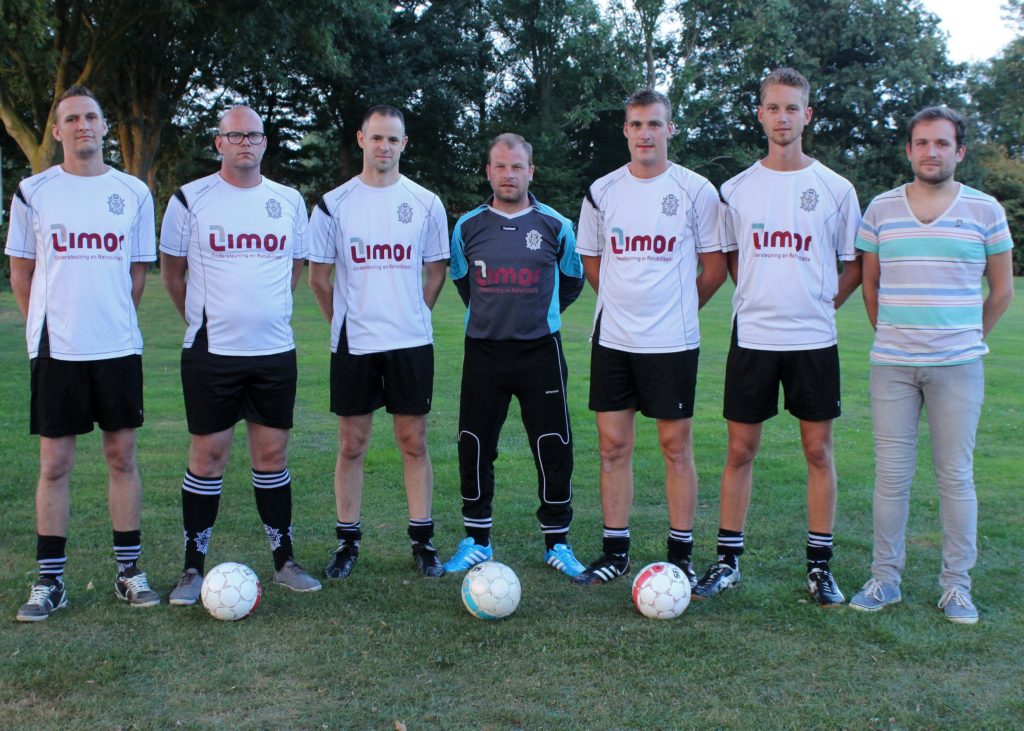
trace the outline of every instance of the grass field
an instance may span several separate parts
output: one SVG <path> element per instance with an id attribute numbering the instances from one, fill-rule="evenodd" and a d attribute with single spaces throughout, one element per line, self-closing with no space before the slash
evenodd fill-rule
<path id="1" fill-rule="evenodd" d="M 936 610 L 940 539 L 936 490 L 926 441 L 914 490 L 903 603 L 875 616 L 811 606 L 803 583 L 804 471 L 796 422 L 786 414 L 768 422 L 757 466 L 741 588 L 667 623 L 644 619 L 631 609 L 628 580 L 590 589 L 577 588 L 541 563 L 543 545 L 535 519 L 535 476 L 516 411 L 506 424 L 499 461 L 494 538 L 497 558 L 513 566 L 523 583 L 523 603 L 510 620 L 489 624 L 470 617 L 460 605 L 458 577 L 422 581 L 410 569 L 400 465 L 388 420 L 378 415 L 367 470 L 362 554 L 354 576 L 312 595 L 295 595 L 269 584 L 271 561 L 252 498 L 244 438 L 238 433 L 208 561 L 238 560 L 253 566 L 265 580 L 264 602 L 255 616 L 239 623 L 216 623 L 198 607 L 133 610 L 115 600 L 104 470 L 96 434 L 82 438 L 73 479 L 68 571 L 69 606 L 44 623 L 23 626 L 13 621 L 35 573 L 33 493 L 37 470 L 37 442 L 27 434 L 28 374 L 21 317 L 9 292 L 0 294 L 0 356 L 7 376 L 0 385 L 0 457 L 2 464 L 0 534 L 0 728 L 392 728 L 548 729 L 803 728 L 906 729 L 949 727 L 1004 729 L 1024 725 L 1021 679 L 1024 531 L 1021 504 L 1024 307 L 1019 299 L 990 340 L 986 402 L 975 459 L 980 506 L 980 561 L 973 574 L 982 621 L 975 627 L 952 625 Z M 143 564 L 155 589 L 168 592 L 181 568 L 180 490 L 188 444 L 177 372 L 182 325 L 155 275 L 140 308 L 145 338 L 146 424 L 139 437 L 139 461 L 144 483 Z M 294 321 L 300 356 L 300 382 L 290 466 L 294 478 L 297 559 L 319 573 L 334 547 L 332 478 L 337 422 L 327 411 L 328 329 L 304 283 L 298 293 Z M 873 466 L 866 355 L 872 337 L 858 295 L 839 313 L 845 410 L 835 429 L 840 486 L 835 574 L 849 597 L 867 577 L 870 561 Z M 461 536 L 455 443 L 463 308 L 449 283 L 435 311 L 437 376 L 430 434 L 436 486 L 434 508 L 439 549 L 448 556 Z M 702 491 L 695 528 L 697 564 L 712 559 L 725 431 L 720 411 L 731 290 L 726 286 L 702 313 L 703 340 L 694 447 Z M 574 546 L 585 562 L 599 551 L 601 522 L 595 425 L 586 405 L 591 292 L 568 311 L 564 330 L 576 443 Z M 641 420 L 635 461 L 634 558 L 640 564 L 663 558 L 666 529 L 661 463 L 651 423 Z"/>

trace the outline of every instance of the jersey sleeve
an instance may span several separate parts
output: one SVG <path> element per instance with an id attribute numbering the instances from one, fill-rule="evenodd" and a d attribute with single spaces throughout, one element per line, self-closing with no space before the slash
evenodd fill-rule
<path id="1" fill-rule="evenodd" d="M 857 247 L 856 243 L 861 223 L 861 215 L 859 203 L 855 189 L 851 184 L 839 205 L 836 232 L 836 239 L 834 244 L 838 259 L 842 261 L 850 261 L 857 258 Z"/>
<path id="2" fill-rule="evenodd" d="M 878 230 L 875 224 L 876 212 L 875 204 L 873 201 L 868 207 L 860 223 L 856 236 L 855 245 L 858 250 L 870 253 L 877 254 L 879 249 L 879 239 Z"/>
<path id="3" fill-rule="evenodd" d="M 193 215 L 189 209 L 186 195 L 180 188 L 169 200 L 165 210 L 161 228 L 160 241 L 160 252 L 173 256 L 186 257 L 193 238 L 198 236 L 198 231 L 192 224 Z"/>
<path id="4" fill-rule="evenodd" d="M 19 186 L 15 192 L 10 210 L 9 225 L 5 251 L 6 255 L 32 260 L 36 260 L 36 240 L 30 220 L 33 213 Z"/>
<path id="5" fill-rule="evenodd" d="M 737 234 L 739 228 L 738 213 L 725 199 L 724 194 L 719 203 L 719 222 L 720 232 L 719 237 L 722 249 L 722 251 L 727 252 L 737 251 L 739 247 L 739 240 Z"/>
<path id="6" fill-rule="evenodd" d="M 135 262 L 151 262 L 157 259 L 157 248 L 155 228 L 155 219 L 154 202 L 151 194 L 147 188 L 140 202 L 138 214 L 132 232 L 131 238 L 130 261 Z"/>
<path id="7" fill-rule="evenodd" d="M 292 259 L 306 259 L 308 251 L 308 243 L 307 230 L 309 220 L 306 211 L 305 203 L 301 195 L 298 191 L 293 191 L 293 197 L 292 202 L 295 208 L 292 236 L 293 236 Z"/>
<path id="8" fill-rule="evenodd" d="M 705 181 L 694 195 L 690 213 L 690 225 L 692 229 L 696 250 L 699 254 L 723 251 L 720 241 L 720 201 L 716 190 L 710 182 Z"/>
<path id="9" fill-rule="evenodd" d="M 423 230 L 424 239 L 422 243 L 423 262 L 431 262 L 445 260 L 450 258 L 447 218 L 444 208 L 439 198 L 435 195 L 429 209 Z"/>
<path id="10" fill-rule="evenodd" d="M 312 263 L 332 264 L 336 262 L 336 244 L 335 240 L 338 234 L 338 224 L 330 212 L 325 198 L 322 197 L 312 210 L 306 234 L 308 242 L 306 258 Z"/>
<path id="11" fill-rule="evenodd" d="M 601 256 L 605 245 L 605 238 L 603 228 L 603 214 L 592 196 L 592 191 L 589 189 L 582 203 L 576 238 L 576 249 L 579 254 L 590 256 Z"/>
<path id="12" fill-rule="evenodd" d="M 993 220 L 986 228 L 984 242 L 986 257 L 995 255 L 1013 249 L 1013 244 L 1005 212 L 1003 206 L 993 199 L 991 209 L 993 213 Z"/>

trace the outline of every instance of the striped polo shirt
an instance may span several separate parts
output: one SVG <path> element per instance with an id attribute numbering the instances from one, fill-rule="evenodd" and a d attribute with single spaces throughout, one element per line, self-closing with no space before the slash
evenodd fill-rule
<path id="1" fill-rule="evenodd" d="M 983 277 L 988 257 L 1010 250 L 1013 245 L 1004 210 L 994 198 L 961 184 L 958 194 L 947 210 L 927 225 L 915 218 L 906 196 L 906 185 L 880 195 L 873 200 L 864 215 L 856 242 L 857 249 L 878 255 L 880 268 L 879 299 L 876 335 L 870 355 L 872 365 L 935 366 L 956 365 L 974 361 L 989 352 L 982 338 Z"/>

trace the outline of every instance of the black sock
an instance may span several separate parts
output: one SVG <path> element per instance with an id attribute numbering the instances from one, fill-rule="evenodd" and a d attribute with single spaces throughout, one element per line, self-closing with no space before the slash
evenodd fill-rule
<path id="1" fill-rule="evenodd" d="M 809 531 L 808 534 L 806 551 L 807 565 L 808 572 L 814 569 L 818 569 L 829 570 L 829 562 L 833 555 L 833 534 L 818 533 Z"/>
<path id="2" fill-rule="evenodd" d="M 128 531 L 115 531 L 113 533 L 113 550 L 118 566 L 118 573 L 122 574 L 135 569 L 141 553 L 141 535 L 140 530 Z"/>
<path id="3" fill-rule="evenodd" d="M 66 546 L 67 538 L 63 536 L 49 536 L 37 534 L 37 560 L 40 578 L 47 577 L 62 580 L 66 561 Z"/>
<path id="4" fill-rule="evenodd" d="M 432 519 L 429 518 L 424 520 L 419 520 L 409 519 L 407 531 L 410 539 L 413 543 L 418 543 L 429 544 L 432 540 L 434 533 L 434 525 Z"/>
<path id="5" fill-rule="evenodd" d="M 547 551 L 554 548 L 555 545 L 562 544 L 568 545 L 568 530 L 558 532 L 544 532 L 545 547 Z"/>
<path id="6" fill-rule="evenodd" d="M 677 563 L 682 563 L 691 559 L 693 546 L 692 529 L 680 530 L 671 528 L 667 540 L 667 557 L 670 562 Z"/>
<path id="7" fill-rule="evenodd" d="M 738 558 L 744 551 L 744 535 L 743 531 L 733 531 L 720 528 L 718 532 L 717 547 L 719 563 L 724 563 L 734 569 L 738 569 Z"/>
<path id="8" fill-rule="evenodd" d="M 223 476 L 198 476 L 187 470 L 182 485 L 182 506 L 185 550 L 184 569 L 194 569 L 203 575 L 205 561 L 213 528 L 218 512 Z"/>
<path id="9" fill-rule="evenodd" d="M 611 555 L 621 555 L 628 554 L 630 546 L 630 533 L 628 527 L 614 528 L 615 527 L 604 526 L 603 531 L 603 553 Z"/>
<path id="10" fill-rule="evenodd" d="M 351 523 L 346 523 L 338 521 L 335 528 L 338 541 L 344 540 L 353 547 L 356 554 L 358 553 L 362 535 L 361 527 L 361 523 L 358 521 Z"/>
<path id="11" fill-rule="evenodd" d="M 258 512 L 263 524 L 273 556 L 275 570 L 280 570 L 293 555 L 293 535 L 291 521 L 292 504 L 291 497 L 291 483 L 289 471 L 285 469 L 278 472 L 262 472 L 252 469 L 252 479 Z"/>

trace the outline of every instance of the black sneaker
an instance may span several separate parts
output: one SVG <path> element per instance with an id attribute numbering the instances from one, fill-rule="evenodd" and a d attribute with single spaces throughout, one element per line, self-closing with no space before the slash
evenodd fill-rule
<path id="1" fill-rule="evenodd" d="M 685 574 L 690 584 L 691 590 L 697 585 L 697 578 L 690 559 L 672 560 L 670 557 L 666 562 L 677 567 Z"/>
<path id="2" fill-rule="evenodd" d="M 827 568 L 816 568 L 807 573 L 807 583 L 809 591 L 819 605 L 825 607 L 842 606 L 845 602 L 845 597 L 837 585 L 833 576 Z"/>
<path id="3" fill-rule="evenodd" d="M 412 547 L 412 553 L 416 568 L 422 576 L 429 577 L 442 577 L 446 572 L 444 566 L 440 560 L 438 552 L 431 542 L 413 542 Z"/>
<path id="4" fill-rule="evenodd" d="M 28 601 L 21 606 L 16 616 L 17 621 L 24 622 L 33 622 L 46 620 L 52 613 L 67 605 L 67 593 L 63 582 L 60 578 L 42 575 L 32 587 Z"/>
<path id="5" fill-rule="evenodd" d="M 692 597 L 697 600 L 710 599 L 725 591 L 736 587 L 740 581 L 740 575 L 738 568 L 734 568 L 724 563 L 715 562 L 711 564 L 704 575 L 693 588 Z"/>
<path id="6" fill-rule="evenodd" d="M 359 548 L 357 544 L 341 539 L 332 554 L 332 558 L 325 570 L 325 576 L 330 579 L 339 579 L 346 578 L 351 574 L 358 556 Z"/>
<path id="7" fill-rule="evenodd" d="M 130 606 L 140 608 L 159 605 L 161 600 L 159 595 L 149 587 L 146 575 L 137 567 L 133 567 L 116 575 L 114 586 L 115 596 L 120 599 L 129 602 Z"/>
<path id="8" fill-rule="evenodd" d="M 585 570 L 571 579 L 572 583 L 580 585 L 596 585 L 606 583 L 630 572 L 631 566 L 628 554 L 604 554 L 587 566 Z"/>

